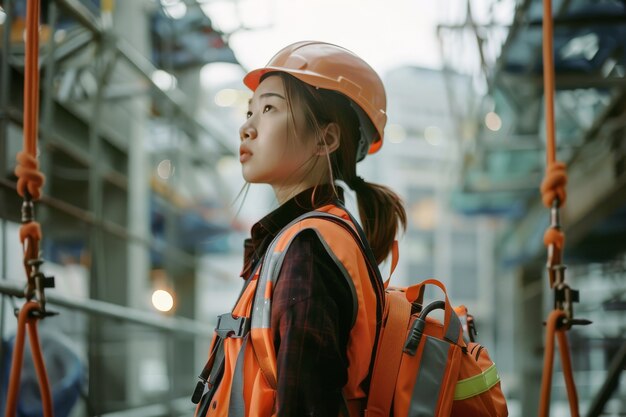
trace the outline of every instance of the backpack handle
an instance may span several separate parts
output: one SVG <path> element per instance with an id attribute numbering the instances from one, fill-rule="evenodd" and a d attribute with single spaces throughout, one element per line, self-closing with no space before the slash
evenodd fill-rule
<path id="1" fill-rule="evenodd" d="M 441 282 L 435 279 L 427 279 L 418 284 L 405 288 L 405 294 L 409 302 L 417 302 L 423 305 L 424 292 L 426 285 L 433 285 L 439 287 L 444 294 L 445 300 L 443 329 L 445 339 L 454 344 L 463 345 L 462 340 L 462 325 L 450 302 L 445 285 Z M 424 316 L 424 312 L 421 312 L 420 317 Z M 431 303 L 427 308 L 433 304 Z"/>
<path id="2" fill-rule="evenodd" d="M 426 319 L 429 313 L 437 309 L 445 310 L 445 302 L 440 300 L 439 301 L 435 301 L 426 306 L 421 312 L 419 316 L 413 322 L 408 338 L 407 338 L 402 351 L 412 356 L 415 355 L 426 325 Z"/>

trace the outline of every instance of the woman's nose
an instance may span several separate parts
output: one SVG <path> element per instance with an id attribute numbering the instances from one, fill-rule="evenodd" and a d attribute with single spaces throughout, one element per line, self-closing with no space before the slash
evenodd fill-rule
<path id="1" fill-rule="evenodd" d="M 252 140 L 256 138 L 257 134 L 256 130 L 250 123 L 246 122 L 241 126 L 240 131 L 240 138 L 241 140 L 248 139 Z"/>

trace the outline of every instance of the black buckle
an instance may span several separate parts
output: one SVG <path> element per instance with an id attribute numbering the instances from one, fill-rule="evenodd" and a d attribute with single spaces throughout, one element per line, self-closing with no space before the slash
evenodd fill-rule
<path id="1" fill-rule="evenodd" d="M 229 337 L 238 338 L 244 337 L 248 332 L 250 328 L 250 319 L 246 317 L 234 317 L 229 313 L 224 313 L 226 314 L 219 315 L 215 331 L 221 338 L 225 338 Z"/>
<path id="2" fill-rule="evenodd" d="M 206 385 L 206 381 L 202 380 L 201 380 L 199 381 L 198 381 L 195 389 L 192 395 L 191 399 L 192 403 L 197 404 L 199 403 L 204 393 L 204 390 Z"/>
<path id="3" fill-rule="evenodd" d="M 403 352 L 415 357 L 416 352 L 424 330 L 425 324 L 425 320 L 419 317 L 414 320 L 411 329 L 403 348 Z"/>

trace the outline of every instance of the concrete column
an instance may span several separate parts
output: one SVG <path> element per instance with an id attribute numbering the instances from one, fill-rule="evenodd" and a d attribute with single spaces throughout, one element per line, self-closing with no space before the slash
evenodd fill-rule
<path id="1" fill-rule="evenodd" d="M 516 370 L 520 376 L 520 384 L 521 416 L 537 415 L 538 409 L 543 361 L 543 338 L 544 330 L 542 323 L 544 319 L 543 305 L 543 284 L 542 280 L 543 266 L 535 264 L 523 267 L 519 272 L 516 282 L 516 301 L 518 305 L 518 314 L 515 322 L 518 326 L 515 336 L 515 345 L 517 349 Z"/>
<path id="2" fill-rule="evenodd" d="M 118 208 L 127 213 L 127 230 L 133 236 L 141 240 L 131 239 L 121 247 L 128 259 L 123 272 L 126 277 L 123 290 L 126 294 L 126 304 L 130 307 L 142 309 L 150 308 L 149 303 L 150 298 L 149 277 L 150 263 L 148 242 L 149 238 L 149 169 L 145 143 L 148 139 L 146 126 L 149 107 L 149 99 L 143 95 L 129 100 L 124 104 L 133 114 L 132 121 L 128 128 L 127 167 L 128 189 L 125 205 Z M 132 327 L 146 337 L 136 337 L 137 332 L 131 330 L 126 333 L 123 351 L 127 358 L 124 375 L 126 401 L 129 406 L 145 403 L 140 377 L 143 361 L 154 353 L 158 355 L 162 349 L 151 349 L 149 345 L 158 344 L 160 337 L 151 336 L 152 331 Z M 112 20 L 114 34 L 130 43 L 140 54 L 150 59 L 150 51 L 147 3 L 142 1 L 116 1 Z"/>

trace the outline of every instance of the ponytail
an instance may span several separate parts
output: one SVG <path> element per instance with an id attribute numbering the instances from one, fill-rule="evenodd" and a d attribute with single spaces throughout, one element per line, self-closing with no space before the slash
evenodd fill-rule
<path id="1" fill-rule="evenodd" d="M 362 225 L 377 262 L 381 263 L 390 253 L 400 225 L 403 231 L 406 230 L 407 218 L 403 203 L 399 196 L 388 187 L 363 181 L 360 177 L 355 177 L 351 182 L 357 195 L 358 207 Z"/>

